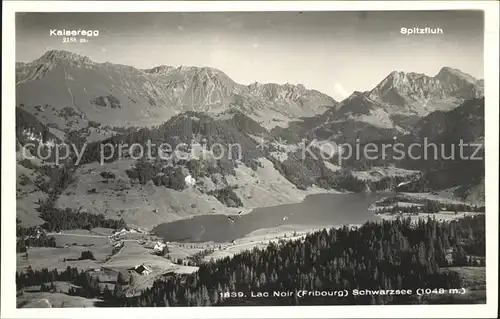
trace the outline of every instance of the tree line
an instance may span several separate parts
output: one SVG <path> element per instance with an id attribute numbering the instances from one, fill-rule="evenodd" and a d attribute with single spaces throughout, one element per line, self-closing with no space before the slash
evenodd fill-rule
<path id="1" fill-rule="evenodd" d="M 387 197 L 381 200 L 376 203 L 377 209 L 376 207 L 376 212 L 393 213 L 401 212 L 405 213 L 416 214 L 420 212 L 427 213 L 436 213 L 440 211 L 463 212 L 485 213 L 485 205 L 472 205 L 464 203 L 442 203 L 438 201 L 424 198 L 420 199 L 402 195 L 397 195 L 395 196 Z M 397 202 L 404 202 L 411 203 L 414 205 L 403 206 L 399 206 Z"/>
<path id="2" fill-rule="evenodd" d="M 40 292 L 56 292 L 54 282 L 60 281 L 67 282 L 71 284 L 67 292 L 68 295 L 77 296 L 88 298 L 101 298 L 105 300 L 120 300 L 125 297 L 124 292 L 126 286 L 131 284 L 133 280 L 133 275 L 126 279 L 123 273 L 119 271 L 115 278 L 105 282 L 101 282 L 98 273 L 93 273 L 90 271 L 80 270 L 76 267 L 67 266 L 67 269 L 61 271 L 56 269 L 50 270 L 43 268 L 40 270 L 33 270 L 30 265 L 25 272 L 16 272 L 16 287 L 18 291 L 28 287 L 40 286 Z M 90 257 L 89 252 L 85 252 L 86 257 Z M 113 287 L 111 290 L 109 287 Z"/>
<path id="3" fill-rule="evenodd" d="M 48 283 L 57 281 L 72 282 L 76 279 L 85 274 L 86 273 L 82 270 L 79 271 L 76 267 L 72 267 L 68 266 L 65 270 L 61 271 L 54 269 L 50 271 L 46 268 L 39 270 L 33 270 L 30 265 L 25 272 L 16 272 L 16 286 L 18 290 L 31 286 L 41 285 L 45 283 Z"/>
<path id="4" fill-rule="evenodd" d="M 79 212 L 73 209 L 69 208 L 62 209 L 50 207 L 40 207 L 40 217 L 46 221 L 42 226 L 46 231 L 55 231 L 75 229 L 85 229 L 89 230 L 98 227 L 116 229 L 127 228 L 127 225 L 123 219 L 109 219 L 101 214 L 95 214 L 84 212 Z"/>

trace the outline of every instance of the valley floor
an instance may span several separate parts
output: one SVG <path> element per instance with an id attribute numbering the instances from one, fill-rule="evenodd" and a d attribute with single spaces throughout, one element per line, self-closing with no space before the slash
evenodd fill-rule
<path id="1" fill-rule="evenodd" d="M 382 213 L 378 216 L 385 220 L 395 220 L 399 218 L 411 218 L 412 222 L 416 222 L 420 219 L 434 218 L 439 221 L 448 221 L 455 220 L 466 217 L 471 216 L 478 215 L 482 215 L 485 213 L 469 212 L 460 212 L 456 214 L 450 211 L 441 211 L 437 213 L 419 213 L 418 215 L 404 214 L 406 213 L 396 214 L 392 214 Z"/>
<path id="2" fill-rule="evenodd" d="M 399 218 L 410 218 L 412 222 L 416 222 L 420 219 L 432 218 L 441 221 L 448 221 L 460 219 L 465 217 L 484 214 L 484 212 L 462 211 L 441 210 L 435 213 L 428 213 L 420 212 L 413 214 L 401 211 L 395 213 L 391 212 L 376 212 L 377 209 L 384 208 L 402 207 L 423 206 L 420 201 L 425 200 L 435 201 L 441 205 L 453 204 L 457 204 L 484 206 L 485 203 L 480 201 L 475 201 L 471 202 L 460 199 L 451 192 L 443 191 L 445 192 L 433 193 L 398 193 L 397 195 L 386 197 L 370 206 L 370 210 L 374 212 L 379 217 L 385 220 L 395 220 Z M 383 206 L 379 206 L 378 203 L 386 199 L 394 198 L 397 196 L 402 196 L 407 199 L 404 201 L 397 201 L 390 205 Z"/>

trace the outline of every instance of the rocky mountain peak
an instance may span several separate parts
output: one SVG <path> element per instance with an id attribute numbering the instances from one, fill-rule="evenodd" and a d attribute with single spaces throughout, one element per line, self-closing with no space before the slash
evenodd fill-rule
<path id="1" fill-rule="evenodd" d="M 214 92 L 227 98 L 231 94 L 236 92 L 239 85 L 235 83 L 232 79 L 223 72 L 215 68 L 203 67 L 188 67 L 190 68 L 179 69 L 179 73 L 184 77 L 186 82 L 191 84 L 194 88 L 203 88 L 205 93 L 211 96 Z"/>
<path id="2" fill-rule="evenodd" d="M 150 74 L 154 74 L 163 75 L 167 74 L 173 70 L 175 70 L 175 68 L 171 66 L 163 65 L 159 65 L 161 66 L 157 66 L 150 69 L 146 69 L 143 71 Z"/>
<path id="3" fill-rule="evenodd" d="M 471 83 L 475 83 L 479 81 L 473 77 L 472 76 L 457 69 L 452 68 L 448 67 L 443 67 L 438 73 L 435 77 L 436 79 L 441 80 L 447 81 L 451 80 L 455 80 L 459 79 L 467 81 Z"/>
<path id="4" fill-rule="evenodd" d="M 456 69 L 448 67 L 443 67 L 436 76 L 432 77 L 418 73 L 409 73 L 398 71 L 393 71 L 372 90 L 367 94 L 371 99 L 398 106 L 406 106 L 418 103 L 426 103 L 430 100 L 439 100 L 451 98 L 465 99 L 476 98 L 483 95 L 483 89 L 480 81 L 469 75 Z"/>
<path id="5" fill-rule="evenodd" d="M 20 83 L 39 79 L 45 76 L 50 71 L 58 66 L 89 67 L 96 65 L 90 58 L 74 53 L 62 50 L 49 50 L 39 58 L 29 63 L 16 63 L 16 83 Z"/>
<path id="6" fill-rule="evenodd" d="M 273 83 L 269 83 L 263 84 L 255 82 L 248 86 L 249 91 L 270 100 L 285 100 L 283 99 L 295 100 L 313 91 L 307 90 L 304 85 L 300 84 L 295 85 L 289 83 L 281 84 Z"/>
<path id="7" fill-rule="evenodd" d="M 62 108 L 77 101 L 84 115 L 93 121 L 113 125 L 123 122 L 132 123 L 157 123 L 174 115 L 187 111 L 207 112 L 214 114 L 225 111 L 235 106 L 271 127 L 299 117 L 310 116 L 322 113 L 337 102 L 330 97 L 318 91 L 307 89 L 302 85 L 286 84 L 264 84 L 256 83 L 249 85 L 238 84 L 222 71 L 211 67 L 158 65 L 150 68 L 142 69 L 108 62 L 98 63 L 78 54 L 60 50 L 51 50 L 32 62 L 16 64 L 16 82 L 18 89 L 19 103 L 30 105 L 43 103 Z M 108 104 L 99 102 L 108 100 L 119 101 L 120 108 L 108 108 Z M 50 81 L 38 81 L 50 75 Z M 37 90 L 37 94 L 33 94 L 34 86 Z M 80 72 L 84 67 L 86 72 Z"/>
<path id="8" fill-rule="evenodd" d="M 470 75 L 459 70 L 447 67 L 443 67 L 439 72 L 434 78 L 434 79 L 440 83 L 441 87 L 448 91 L 452 91 L 457 96 L 464 99 L 479 98 L 484 95 L 484 80 L 479 80 Z"/>

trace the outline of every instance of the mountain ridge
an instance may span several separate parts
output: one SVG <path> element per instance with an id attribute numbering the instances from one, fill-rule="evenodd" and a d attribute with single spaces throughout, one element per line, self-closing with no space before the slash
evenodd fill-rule
<path id="1" fill-rule="evenodd" d="M 407 104 L 427 102 L 430 99 L 443 99 L 451 96 L 464 99 L 478 98 L 484 94 L 481 81 L 459 70 L 448 67 L 444 67 L 433 77 L 420 73 L 411 72 L 393 71 L 376 86 L 366 94 L 372 99 L 399 106 Z"/>
<path id="2" fill-rule="evenodd" d="M 393 71 L 381 81 L 372 89 L 364 92 L 356 91 L 342 101 L 334 108 L 328 110 L 319 118 L 323 125 L 327 123 L 351 120 L 362 122 L 384 129 L 390 129 L 400 133 L 408 133 L 419 119 L 435 111 L 449 111 L 457 107 L 466 100 L 479 98 L 484 96 L 484 81 L 473 77 L 457 69 L 449 67 L 444 67 L 433 77 L 421 73 L 411 72 Z"/>
<path id="3" fill-rule="evenodd" d="M 475 78 L 457 69 L 445 66 L 434 76 L 413 72 L 393 71 L 379 82 L 375 87 L 367 91 L 355 91 L 347 98 L 339 102 L 319 91 L 307 88 L 301 84 L 253 83 L 246 85 L 237 83 L 221 70 L 209 67 L 161 65 L 145 69 L 110 63 L 95 63 L 88 57 L 67 51 L 49 50 L 39 58 L 27 63 L 16 63 L 16 75 L 18 79 L 18 103 L 30 105 L 43 104 L 59 108 L 71 106 L 82 119 L 117 126 L 143 126 L 147 123 L 157 125 L 180 113 L 192 111 L 213 114 L 230 114 L 234 110 L 248 115 L 268 129 L 275 127 L 287 127 L 291 121 L 300 121 L 305 118 L 314 118 L 323 129 L 330 123 L 357 122 L 395 133 L 408 133 L 420 118 L 435 111 L 451 110 L 467 99 L 477 98 L 484 95 L 484 81 Z M 307 126 L 312 127 L 313 123 L 309 120 Z M 44 87 L 39 94 L 38 86 Z M 46 93 L 58 92 L 51 96 Z M 51 83 L 57 83 L 55 89 Z M 51 122 L 50 115 L 47 122 Z"/>
<path id="4" fill-rule="evenodd" d="M 223 71 L 216 68 L 204 66 L 189 66 L 181 65 L 177 67 L 163 64 L 143 69 L 137 68 L 133 66 L 119 64 L 108 62 L 95 62 L 88 57 L 80 54 L 64 50 L 49 50 L 40 57 L 29 62 L 16 62 L 16 67 L 24 67 L 29 65 L 53 62 L 51 63 L 64 62 L 72 62 L 87 65 L 107 65 L 122 66 L 144 72 L 145 74 L 167 75 L 172 72 L 176 71 L 185 73 L 190 72 L 200 73 L 205 72 L 230 77 Z M 257 82 L 257 81 L 247 85 L 238 83 L 233 81 L 237 86 L 246 87 L 252 90 L 259 88 L 277 87 L 284 88 L 294 89 L 298 91 L 313 91 L 327 96 L 329 94 L 326 94 L 314 89 L 307 89 L 304 84 L 299 83 L 295 84 L 292 84 L 288 82 L 284 83 L 270 82 Z"/>

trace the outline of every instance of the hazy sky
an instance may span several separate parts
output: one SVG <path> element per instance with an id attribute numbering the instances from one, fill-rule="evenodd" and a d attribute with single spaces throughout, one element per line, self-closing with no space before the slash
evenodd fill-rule
<path id="1" fill-rule="evenodd" d="M 483 78 L 483 12 L 471 11 L 395 12 L 301 12 L 195 13 L 19 13 L 16 17 L 16 60 L 26 62 L 36 59 L 49 49 L 62 49 L 85 55 L 97 62 L 109 62 L 147 68 L 159 65 L 186 66 L 208 66 L 220 69 L 238 83 L 249 84 L 253 82 L 300 83 L 328 94 L 337 99 L 342 99 L 354 91 L 370 90 L 393 70 L 423 73 L 433 76 L 444 66 L 450 66 L 479 78 Z M 58 28 L 75 29 L 99 29 L 99 36 L 84 44 L 65 44 L 57 37 L 49 36 L 49 30 Z M 402 27 L 427 27 L 440 27 L 444 33 L 439 35 L 403 35 L 400 31 Z"/>

